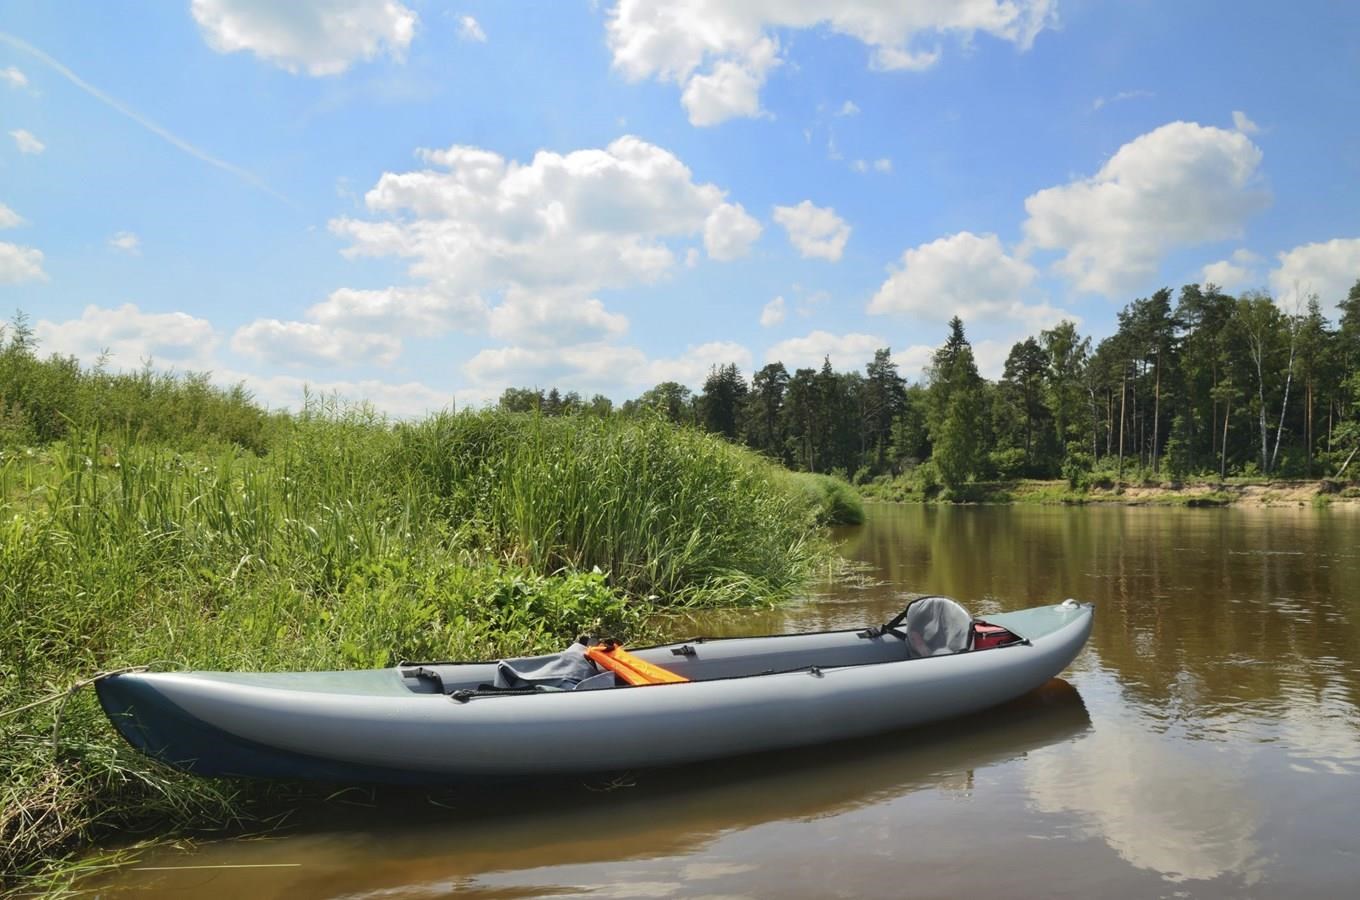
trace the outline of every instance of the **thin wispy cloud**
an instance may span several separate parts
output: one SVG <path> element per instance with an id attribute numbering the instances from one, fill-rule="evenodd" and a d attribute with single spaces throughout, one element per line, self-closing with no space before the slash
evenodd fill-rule
<path id="1" fill-rule="evenodd" d="M 1122 91 L 1110 97 L 1096 97 L 1092 104 L 1092 111 L 1098 111 L 1109 104 L 1136 99 L 1151 99 L 1155 97 L 1154 92 L 1141 89 Z"/>
<path id="2" fill-rule="evenodd" d="M 108 242 L 111 247 L 118 250 L 131 255 L 140 255 L 140 238 L 134 233 L 126 231 L 120 231 L 111 237 Z"/>
<path id="3" fill-rule="evenodd" d="M 1239 110 L 1235 110 L 1231 112 L 1235 130 L 1245 135 L 1253 135 L 1259 133 L 1260 129 L 1259 125 L 1249 118 L 1245 112 Z"/>
<path id="4" fill-rule="evenodd" d="M 46 145 L 34 135 L 25 129 L 17 129 L 9 132 L 14 141 L 19 152 L 28 155 L 40 154 L 46 149 Z"/>
<path id="5" fill-rule="evenodd" d="M 467 15 L 463 15 L 460 20 L 459 35 L 464 40 L 480 43 L 484 43 L 488 40 L 485 32 L 477 20 L 473 16 Z"/>
<path id="6" fill-rule="evenodd" d="M 296 204 L 287 197 L 271 187 L 256 175 L 240 167 L 212 155 L 172 133 L 97 87 L 87 82 L 63 64 L 40 49 L 13 35 L 0 31 L 0 42 L 15 48 L 32 56 L 85 92 L 192 157 L 229 173 L 256 188 L 296 208 Z"/>

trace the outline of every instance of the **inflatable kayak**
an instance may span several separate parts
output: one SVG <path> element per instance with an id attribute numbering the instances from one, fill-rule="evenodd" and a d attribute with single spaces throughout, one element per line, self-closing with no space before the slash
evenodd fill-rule
<path id="1" fill-rule="evenodd" d="M 490 777 L 604 772 L 663 766 L 847 739 L 942 720 L 982 710 L 1027 693 L 1063 671 L 1082 650 L 1092 627 L 1093 606 L 1074 601 L 974 619 L 950 600 L 922 597 L 889 623 L 864 629 L 758 637 L 690 640 L 624 652 L 603 645 L 552 656 L 477 663 L 405 663 L 389 669 L 341 672 L 244 673 L 206 672 L 117 674 L 99 680 L 95 688 L 111 722 L 133 747 L 159 760 L 197 775 L 311 779 L 342 782 L 433 783 Z"/>

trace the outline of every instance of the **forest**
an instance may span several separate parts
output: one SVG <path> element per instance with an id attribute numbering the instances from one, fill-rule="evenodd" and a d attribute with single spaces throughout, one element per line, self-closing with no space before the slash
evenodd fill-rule
<path id="1" fill-rule="evenodd" d="M 929 486 L 957 487 L 972 481 L 1023 478 L 1067 478 L 1075 487 L 1093 475 L 1123 479 L 1247 476 L 1297 478 L 1346 477 L 1360 446 L 1360 283 L 1359 279 L 1337 306 L 1335 326 L 1314 294 L 1290 310 L 1262 291 L 1231 296 L 1212 284 L 1183 286 L 1175 298 L 1168 288 L 1130 302 L 1118 315 L 1117 332 L 1095 343 L 1068 320 L 1013 345 L 997 382 L 981 377 L 962 321 L 956 316 L 919 382 L 904 378 L 888 347 L 878 350 L 861 371 L 837 372 L 828 358 L 818 370 L 768 363 L 747 380 L 735 363 L 712 368 L 699 394 L 676 382 L 661 383 L 615 409 L 607 397 L 524 388 L 506 389 L 498 404 L 504 409 L 556 415 L 657 415 L 722 435 L 797 470 L 836 474 L 858 483 L 908 474 Z"/>

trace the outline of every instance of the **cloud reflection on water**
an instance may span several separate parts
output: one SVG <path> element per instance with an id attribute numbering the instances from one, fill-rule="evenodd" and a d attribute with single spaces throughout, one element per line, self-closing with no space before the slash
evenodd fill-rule
<path id="1" fill-rule="evenodd" d="M 1110 709 L 1130 711 L 1128 719 L 1093 715 L 1092 730 L 1076 740 L 1035 750 L 1025 761 L 1025 784 L 1033 805 L 1041 812 L 1074 816 L 1082 834 L 1099 838 L 1131 865 L 1157 872 L 1170 881 L 1212 879 L 1235 873 L 1249 885 L 1259 879 L 1261 848 L 1256 836 L 1264 814 L 1245 776 L 1244 752 L 1217 742 L 1178 739 L 1138 716 L 1135 704 L 1111 704 Z"/>

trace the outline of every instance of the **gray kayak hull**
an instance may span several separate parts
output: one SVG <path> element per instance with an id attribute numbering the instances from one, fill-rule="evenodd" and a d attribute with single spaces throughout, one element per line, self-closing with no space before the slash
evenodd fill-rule
<path id="1" fill-rule="evenodd" d="M 97 683 L 100 700 L 114 725 L 136 749 L 195 774 L 427 784 L 469 778 L 602 772 L 663 766 L 847 739 L 946 719 L 997 705 L 1039 687 L 1067 667 L 1084 646 L 1092 626 L 1091 606 L 1071 603 L 988 617 L 1023 638 L 1023 644 L 908 660 L 903 642 L 890 634 L 866 638 L 854 631 L 677 643 L 635 652 L 680 673 L 709 680 L 586 691 L 479 696 L 461 702 L 449 694 L 459 684 L 485 680 L 489 664 L 427 666 L 440 675 L 444 691 L 400 668 L 348 673 L 143 673 L 112 676 Z M 767 673 L 734 677 L 723 672 L 749 671 L 753 663 Z"/>

